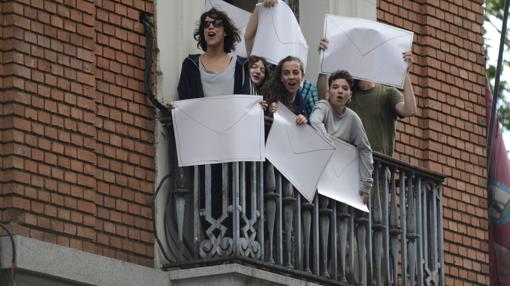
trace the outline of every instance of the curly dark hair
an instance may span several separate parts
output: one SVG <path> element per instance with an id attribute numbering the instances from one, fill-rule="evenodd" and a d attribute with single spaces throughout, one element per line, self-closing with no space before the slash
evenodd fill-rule
<path id="1" fill-rule="evenodd" d="M 262 57 L 254 56 L 255 55 L 250 55 L 248 58 L 248 67 L 251 68 L 251 66 L 259 61 L 261 61 L 265 70 L 265 75 L 264 77 L 257 88 L 258 89 L 259 89 L 264 86 L 264 85 L 267 81 L 269 77 L 269 70 L 267 61 Z"/>
<path id="2" fill-rule="evenodd" d="M 331 85 L 334 80 L 341 79 L 345 79 L 352 91 L 354 82 L 352 76 L 348 71 L 344 70 L 334 71 L 329 77 L 328 82 L 328 87 L 331 88 Z"/>
<path id="3" fill-rule="evenodd" d="M 223 25 L 226 36 L 224 40 L 224 49 L 225 53 L 229 53 L 235 50 L 235 45 L 241 41 L 239 29 L 234 25 L 232 21 L 224 12 L 212 8 L 201 15 L 200 20 L 197 27 L 194 32 L 194 38 L 197 42 L 197 47 L 201 48 L 204 52 L 207 51 L 207 44 L 204 38 L 205 18 L 208 16 L 213 19 L 220 19 L 223 21 Z"/>
<path id="4" fill-rule="evenodd" d="M 299 63 L 301 72 L 304 76 L 304 70 L 302 61 L 298 58 L 293 56 L 288 56 L 281 60 L 276 67 L 267 83 L 263 86 L 262 91 L 265 100 L 271 103 L 279 101 L 292 110 L 291 96 L 283 84 L 281 79 L 283 64 L 287 62 L 295 61 Z"/>

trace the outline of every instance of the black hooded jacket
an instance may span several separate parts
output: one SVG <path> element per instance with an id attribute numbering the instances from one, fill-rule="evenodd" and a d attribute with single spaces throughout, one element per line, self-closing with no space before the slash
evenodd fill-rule
<path id="1" fill-rule="evenodd" d="M 204 97 L 204 95 L 199 68 L 199 54 L 189 55 L 183 62 L 178 86 L 178 95 L 180 100 L 187 99 Z M 235 78 L 233 94 L 250 94 L 250 81 L 248 59 L 238 56 L 237 55 L 234 78 Z"/>

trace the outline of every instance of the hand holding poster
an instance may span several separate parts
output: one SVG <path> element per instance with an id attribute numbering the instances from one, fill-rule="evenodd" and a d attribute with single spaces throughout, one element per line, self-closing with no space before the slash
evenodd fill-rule
<path id="1" fill-rule="evenodd" d="M 320 178 L 317 188 L 319 193 L 334 200 L 347 204 L 355 208 L 365 212 L 369 212 L 367 205 L 364 204 L 359 193 L 359 183 L 360 179 L 359 166 L 359 155 L 357 149 L 353 146 L 336 138 L 332 137 L 336 149 L 334 153 Z"/>
<path id="2" fill-rule="evenodd" d="M 412 32 L 374 21 L 358 18 L 343 17 L 331 15 L 326 15 L 324 23 L 324 36 L 329 40 L 329 47 L 321 54 L 321 73 L 331 73 L 337 70 L 348 70 L 354 78 L 371 81 L 400 88 L 404 85 L 408 65 L 403 59 L 403 53 L 412 50 L 413 33 Z"/>
<path id="3" fill-rule="evenodd" d="M 264 161 L 264 123 L 263 112 L 259 102 L 263 100 L 261 96 L 247 95 L 230 95 L 228 96 L 218 96 L 176 101 L 172 113 L 179 166 L 185 166 L 242 161 Z"/>
<path id="4" fill-rule="evenodd" d="M 297 57 L 302 61 L 305 68 L 306 68 L 308 49 L 308 45 L 302 33 L 298 22 L 289 6 L 284 1 L 280 1 L 273 7 L 264 7 L 261 2 L 257 6 L 259 16 L 258 25 L 253 47 L 251 54 L 265 58 L 269 62 L 273 64 L 278 64 L 280 60 L 290 55 Z"/>
<path id="5" fill-rule="evenodd" d="M 274 115 L 274 120 L 266 142 L 266 157 L 282 175 L 286 177 L 303 196 L 311 203 L 313 199 L 316 191 L 318 180 L 332 155 L 334 151 L 334 147 L 329 144 L 318 132 L 308 125 L 303 125 L 299 126 L 295 123 L 296 117 L 290 110 L 280 103 L 277 111 Z"/>

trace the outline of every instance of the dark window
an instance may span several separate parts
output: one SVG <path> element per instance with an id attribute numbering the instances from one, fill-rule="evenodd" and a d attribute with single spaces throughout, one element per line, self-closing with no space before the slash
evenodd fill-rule
<path id="1" fill-rule="evenodd" d="M 227 2 L 238 7 L 250 12 L 252 12 L 256 4 L 257 2 L 258 4 L 258 0 L 226 0 L 226 2 Z"/>
<path id="2" fill-rule="evenodd" d="M 254 7 L 258 2 L 258 0 L 227 0 L 225 1 L 245 10 L 251 12 L 253 11 Z M 292 9 L 298 20 L 299 22 L 299 0 L 287 0 L 284 2 L 287 2 L 291 9 Z"/>

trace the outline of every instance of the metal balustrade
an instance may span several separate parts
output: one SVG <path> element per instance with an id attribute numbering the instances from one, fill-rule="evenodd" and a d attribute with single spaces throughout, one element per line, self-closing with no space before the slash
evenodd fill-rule
<path id="1" fill-rule="evenodd" d="M 243 162 L 180 168 L 172 165 L 171 174 L 161 187 L 157 200 L 163 200 L 156 209 L 155 215 L 158 243 L 166 261 L 164 268 L 187 268 L 229 262 L 236 262 L 325 284 L 338 285 L 445 285 L 444 278 L 442 207 L 442 176 L 409 165 L 374 152 L 374 187 L 370 193 L 369 214 L 363 213 L 343 204 L 319 195 L 310 203 L 300 195 L 286 179 L 268 162 Z M 175 152 L 170 152 L 169 162 L 176 162 Z M 171 126 L 167 125 L 168 136 L 173 136 Z"/>

